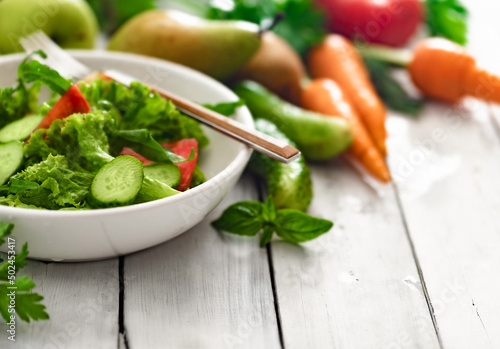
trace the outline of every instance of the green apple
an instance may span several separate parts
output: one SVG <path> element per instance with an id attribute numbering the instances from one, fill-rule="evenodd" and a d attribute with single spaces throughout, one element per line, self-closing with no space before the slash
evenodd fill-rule
<path id="1" fill-rule="evenodd" d="M 88 4 L 83 0 L 0 0 L 0 54 L 24 51 L 19 44 L 19 39 L 41 29 L 63 48 L 93 48 L 98 31 L 98 26 L 96 18 Z"/>

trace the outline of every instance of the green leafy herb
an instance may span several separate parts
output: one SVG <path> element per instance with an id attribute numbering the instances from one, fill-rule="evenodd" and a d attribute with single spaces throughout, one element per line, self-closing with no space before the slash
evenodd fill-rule
<path id="1" fill-rule="evenodd" d="M 0 221 L 0 246 L 4 244 L 6 242 L 6 238 L 10 235 L 14 227 L 14 225 L 9 223 L 5 223 Z"/>
<path id="2" fill-rule="evenodd" d="M 244 202 L 237 203 L 230 206 L 225 210 L 220 218 L 212 223 L 215 228 L 219 230 L 234 234 L 249 236 L 254 236 L 264 227 L 264 221 L 262 216 L 263 208 L 263 204 L 256 201 L 242 201 Z"/>
<path id="3" fill-rule="evenodd" d="M 275 221 L 276 231 L 277 235 L 286 241 L 294 243 L 299 243 L 311 240 L 328 231 L 332 228 L 333 223 L 327 220 L 312 217 L 300 211 L 288 209 L 282 209 L 277 212 Z"/>
<path id="4" fill-rule="evenodd" d="M 179 163 L 193 160 L 195 154 L 194 147 L 191 151 L 189 158 L 185 159 L 165 149 L 156 141 L 154 139 L 149 131 L 145 129 L 138 130 L 120 130 L 113 133 L 114 137 L 121 138 L 123 142 L 113 142 L 119 144 L 119 148 L 123 149 L 124 145 L 132 149 L 149 160 L 157 162 L 175 163 Z"/>
<path id="5" fill-rule="evenodd" d="M 391 76 L 390 67 L 389 65 L 378 60 L 365 58 L 366 65 L 369 70 L 371 79 L 380 97 L 388 107 L 400 112 L 414 116 L 420 112 L 423 106 L 423 100 L 411 97 L 395 79 Z"/>
<path id="6" fill-rule="evenodd" d="M 235 102 L 220 103 L 213 105 L 206 104 L 203 106 L 207 108 L 225 116 L 229 116 L 233 115 L 240 106 L 244 106 L 245 102 L 243 100 L 239 100 Z"/>
<path id="7" fill-rule="evenodd" d="M 40 82 L 48 86 L 53 91 L 61 95 L 65 93 L 71 86 L 71 80 L 65 79 L 56 71 L 41 63 L 36 60 L 31 60 L 33 55 L 38 55 L 45 59 L 47 56 L 43 51 L 37 50 L 27 56 L 19 66 L 18 71 L 19 79 L 25 83 Z"/>
<path id="8" fill-rule="evenodd" d="M 265 246 L 271 239 L 274 232 L 283 240 L 294 244 L 311 240 L 329 231 L 333 226 L 333 222 L 323 219 L 316 218 L 296 210 L 288 209 L 276 210 L 271 197 L 268 197 L 265 203 L 254 201 L 245 201 L 234 204 L 228 207 L 216 221 L 212 222 L 212 226 L 218 230 L 234 234 L 248 236 L 254 236 L 263 231 L 259 243 L 261 247 Z"/>
<path id="9" fill-rule="evenodd" d="M 303 54 L 312 46 L 322 40 L 325 34 L 324 25 L 324 15 L 314 7 L 312 0 L 277 0 L 267 1 L 245 0 L 230 0 L 226 1 L 212 1 L 206 17 L 213 19 L 235 19 L 244 20 L 262 25 L 266 21 L 274 17 L 280 12 L 285 14 L 285 19 L 272 30 L 289 42 L 299 53 Z"/>
<path id="10" fill-rule="evenodd" d="M 0 314 L 8 324 L 11 320 L 11 316 L 15 314 L 22 320 L 28 322 L 31 320 L 40 320 L 49 319 L 49 315 L 46 313 L 44 304 L 39 303 L 44 299 L 41 295 L 31 292 L 36 285 L 27 275 L 17 276 L 18 271 L 23 268 L 29 263 L 25 260 L 28 256 L 28 245 L 26 242 L 20 251 L 13 255 L 8 255 L 8 259 L 0 265 Z M 14 228 L 13 224 L 0 222 L 0 245 L 4 244 Z M 15 307 L 10 309 L 10 293 L 15 291 Z M 14 274 L 8 271 L 14 269 Z"/>
<path id="11" fill-rule="evenodd" d="M 426 0 L 427 18 L 427 24 L 429 31 L 432 36 L 442 36 L 462 45 L 466 44 L 467 40 L 467 28 L 468 10 L 457 0 Z"/>

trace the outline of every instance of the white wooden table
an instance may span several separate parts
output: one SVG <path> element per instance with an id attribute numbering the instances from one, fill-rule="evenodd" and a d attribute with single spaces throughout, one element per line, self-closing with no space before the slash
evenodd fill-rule
<path id="1" fill-rule="evenodd" d="M 457 108 L 429 102 L 420 118 L 414 120 L 391 112 L 388 122 L 391 171 L 396 179 L 394 185 L 374 187 L 365 183 L 342 159 L 312 166 L 315 194 L 310 213 L 336 222 L 333 231 L 314 241 L 297 247 L 277 241 L 260 250 L 256 239 L 217 234 L 208 224 L 231 202 L 260 198 L 253 178 L 245 176 L 222 204 L 201 224 L 172 241 L 148 250 L 120 258 L 92 263 L 62 264 L 31 261 L 26 271 L 35 281 L 51 316 L 51 320 L 18 325 L 16 343 L 9 342 L 1 324 L 0 348 L 131 348 L 385 348 L 500 348 L 500 108 L 472 101 Z M 469 49 L 488 67 L 500 73 L 500 6 L 495 0 L 475 2 L 468 0 L 467 4 L 472 11 Z"/>

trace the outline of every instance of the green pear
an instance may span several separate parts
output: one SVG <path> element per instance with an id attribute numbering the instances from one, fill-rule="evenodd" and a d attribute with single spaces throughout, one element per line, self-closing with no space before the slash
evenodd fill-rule
<path id="1" fill-rule="evenodd" d="M 224 80 L 230 77 L 240 68 L 258 51 L 261 42 L 260 35 L 260 28 L 252 23 L 241 21 L 209 21 L 175 10 L 154 10 L 142 13 L 131 19 L 120 28 L 110 40 L 108 49 L 134 53 L 161 58 L 187 66 L 200 71 L 217 79 Z"/>
<path id="2" fill-rule="evenodd" d="M 63 48 L 93 48 L 95 39 L 98 33 L 98 25 L 94 14 L 88 4 L 83 0 L 0 0 L 0 53 L 10 53 L 24 51 L 19 43 L 19 39 L 41 29 Z"/>

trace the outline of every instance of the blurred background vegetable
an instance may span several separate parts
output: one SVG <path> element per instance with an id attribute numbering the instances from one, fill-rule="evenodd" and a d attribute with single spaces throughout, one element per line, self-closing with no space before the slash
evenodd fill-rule
<path id="1" fill-rule="evenodd" d="M 272 32 L 265 32 L 262 37 L 262 43 L 260 49 L 253 57 L 235 76 L 235 80 L 252 80 L 261 84 L 271 91 L 287 101 L 299 105 L 301 92 L 301 83 L 306 77 L 306 70 L 299 55 L 286 41 L 276 34 Z"/>
<path id="2" fill-rule="evenodd" d="M 356 1 L 348 0 L 316 0 L 316 3 L 324 10 L 328 17 L 328 28 L 333 32 L 339 33 L 353 39 L 363 42 L 370 42 L 399 47 L 405 45 L 415 33 L 422 19 L 422 14 L 423 10 L 420 0 L 360 0 Z"/>
<path id="3" fill-rule="evenodd" d="M 244 20 L 259 24 L 269 20 L 274 17 L 280 12 L 285 14 L 285 19 L 272 30 L 289 42 L 291 46 L 301 54 L 305 53 L 309 47 L 321 41 L 325 33 L 324 24 L 324 15 L 314 7 L 312 0 L 271 0 L 267 1 L 245 0 L 230 0 L 226 1 L 210 1 L 206 17 L 212 19 L 235 19 Z"/>
<path id="4" fill-rule="evenodd" d="M 131 18 L 140 13 L 149 10 L 157 8 L 158 1 L 154 0 L 139 0 L 141 1 L 133 0 L 87 0 L 87 1 L 94 11 L 98 19 L 101 30 L 109 34 L 113 32 Z"/>
<path id="5" fill-rule="evenodd" d="M 328 78 L 334 80 L 343 90 L 353 104 L 380 153 L 385 157 L 387 153 L 385 141 L 387 136 L 385 127 L 386 111 L 384 105 L 378 96 L 369 78 L 368 72 L 360 55 L 356 48 L 349 40 L 342 36 L 337 34 L 330 34 L 321 44 L 313 48 L 308 57 L 308 66 L 311 73 L 314 78 Z"/>
<path id="6" fill-rule="evenodd" d="M 384 159 L 382 155 L 375 145 L 370 135 L 348 97 L 337 83 L 330 79 L 315 79 L 307 86 L 304 89 L 302 97 L 302 106 L 307 109 L 332 117 L 338 116 L 347 121 L 351 128 L 353 133 L 353 141 L 347 152 L 347 155 L 364 167 L 370 174 L 382 182 L 386 182 L 390 181 L 390 174 Z"/>
<path id="7" fill-rule="evenodd" d="M 447 38 L 463 46 L 467 41 L 467 28 L 468 10 L 457 0 L 426 0 L 426 19 L 428 31 L 431 36 L 438 36 Z"/>

